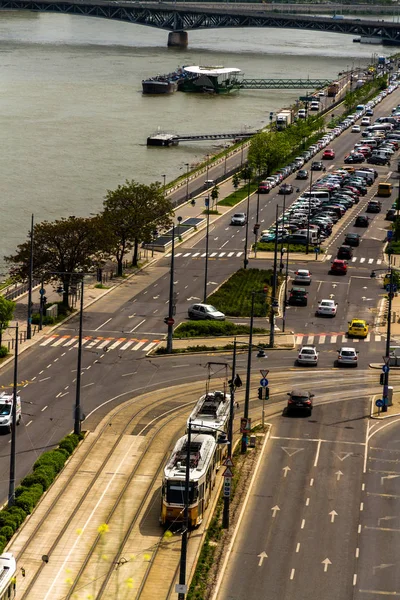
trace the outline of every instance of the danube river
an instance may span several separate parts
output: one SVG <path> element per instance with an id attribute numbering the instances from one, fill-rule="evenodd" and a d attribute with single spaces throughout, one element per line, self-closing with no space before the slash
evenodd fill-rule
<path id="1" fill-rule="evenodd" d="M 84 216 L 99 211 L 106 191 L 131 178 L 146 183 L 166 177 L 168 181 L 186 170 L 185 163 L 194 164 L 216 149 L 215 145 L 184 144 L 175 148 L 146 148 L 146 137 L 159 129 L 170 132 L 195 133 L 254 130 L 269 122 L 269 113 L 291 103 L 306 91 L 244 91 L 229 97 L 177 94 L 166 97 L 147 97 L 141 95 L 141 79 L 151 75 L 168 72 L 183 64 L 218 65 L 240 68 L 247 77 L 293 77 L 336 78 L 339 71 L 366 64 L 373 53 L 389 55 L 390 50 L 381 46 L 354 44 L 351 36 L 318 32 L 265 29 L 221 29 L 189 32 L 189 49 L 167 49 L 167 32 L 156 29 L 92 18 L 22 12 L 2 12 L 0 23 L 1 81 L 0 104 L 0 172 L 2 192 L 0 199 L 0 275 L 7 270 L 1 257 L 14 251 L 18 243 L 26 239 L 32 211 L 37 221 L 71 215 Z"/>

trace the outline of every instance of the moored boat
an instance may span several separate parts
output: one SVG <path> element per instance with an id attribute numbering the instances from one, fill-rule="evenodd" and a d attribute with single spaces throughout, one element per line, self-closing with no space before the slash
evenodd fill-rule
<path id="1" fill-rule="evenodd" d="M 227 68 L 220 66 L 186 66 L 183 70 L 191 76 L 184 78 L 179 82 L 178 87 L 180 91 L 197 93 L 220 94 L 226 94 L 240 89 L 240 80 L 237 78 L 241 70 L 237 68 Z"/>

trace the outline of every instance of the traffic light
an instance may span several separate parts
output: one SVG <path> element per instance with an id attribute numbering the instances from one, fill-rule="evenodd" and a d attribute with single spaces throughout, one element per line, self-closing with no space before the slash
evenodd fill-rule
<path id="1" fill-rule="evenodd" d="M 385 383 L 385 374 L 382 372 L 380 375 L 380 385 L 384 385 Z"/>
<path id="2" fill-rule="evenodd" d="M 269 398 L 269 387 L 265 387 L 265 399 L 268 400 Z"/>
<path id="3" fill-rule="evenodd" d="M 263 387 L 259 387 L 258 390 L 258 397 L 261 401 L 263 398 Z"/>
<path id="4" fill-rule="evenodd" d="M 169 320 L 169 317 L 165 317 L 164 319 L 164 323 L 167 324 L 168 324 Z"/>

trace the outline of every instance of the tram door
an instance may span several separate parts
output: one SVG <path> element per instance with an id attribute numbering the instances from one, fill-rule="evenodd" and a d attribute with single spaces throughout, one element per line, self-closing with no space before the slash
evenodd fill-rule
<path id="1" fill-rule="evenodd" d="M 203 483 L 199 486 L 198 491 L 198 515 L 199 519 L 202 519 L 205 507 L 204 504 L 205 500 L 204 495 L 204 483 Z"/>

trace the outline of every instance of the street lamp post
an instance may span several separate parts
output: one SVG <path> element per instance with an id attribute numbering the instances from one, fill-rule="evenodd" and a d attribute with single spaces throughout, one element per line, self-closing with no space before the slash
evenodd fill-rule
<path id="1" fill-rule="evenodd" d="M 28 301 L 27 324 L 27 339 L 31 339 L 32 335 L 32 297 L 33 275 L 33 264 L 34 242 L 34 216 L 32 213 L 31 220 L 30 243 L 30 258 L 29 263 L 28 286 Z"/>
<path id="2" fill-rule="evenodd" d="M 165 197 L 166 187 L 166 174 L 164 174 L 162 175 L 163 179 L 163 193 Z"/>
<path id="3" fill-rule="evenodd" d="M 18 327 L 18 322 L 15 327 L 9 327 L 15 329 L 14 367 L 13 388 L 11 434 L 10 462 L 9 481 L 8 506 L 12 506 L 15 500 L 16 458 L 16 434 L 17 412 L 17 404 L 18 358 L 19 327 L 19 326 Z"/>
<path id="4" fill-rule="evenodd" d="M 393 274 L 393 269 L 394 268 L 390 267 L 390 284 L 388 296 L 388 306 L 387 329 L 386 340 L 385 361 L 387 368 L 384 373 L 383 398 L 382 397 L 383 403 L 382 412 L 387 412 L 388 400 L 389 374 L 390 350 L 391 326 L 391 321 L 392 301 L 394 285 Z"/>
<path id="5" fill-rule="evenodd" d="M 271 299 L 270 316 L 270 334 L 269 345 L 272 349 L 274 345 L 275 314 L 274 310 L 276 298 L 277 280 L 277 263 L 278 231 L 278 204 L 276 207 L 275 238 L 274 249 L 273 276 L 273 282 Z"/>
<path id="6" fill-rule="evenodd" d="M 209 240 L 209 222 L 210 216 L 209 195 L 205 200 L 205 204 L 207 213 L 206 228 L 206 233 L 205 256 L 205 264 L 204 285 L 203 302 L 206 303 L 207 299 L 207 293 L 208 271 L 208 262 Z"/>
<path id="7" fill-rule="evenodd" d="M 287 301 L 288 281 L 288 277 L 289 255 L 289 244 L 288 242 L 286 249 L 286 264 L 285 281 L 284 296 L 283 317 L 282 332 L 285 333 L 286 315 Z"/>
<path id="8" fill-rule="evenodd" d="M 189 197 L 189 163 L 185 163 L 186 169 L 187 169 L 186 174 L 186 201 L 188 201 Z"/>
<path id="9" fill-rule="evenodd" d="M 81 422 L 82 422 L 80 394 L 81 390 L 81 379 L 82 357 L 82 341 L 83 319 L 83 310 L 84 288 L 84 278 L 83 275 L 81 279 L 80 300 L 79 331 L 78 338 L 78 350 L 77 367 L 76 390 L 75 415 L 74 416 L 74 433 L 79 436 L 81 432 Z"/>
<path id="10" fill-rule="evenodd" d="M 249 219 L 250 197 L 250 173 L 248 173 L 248 177 L 247 204 L 246 225 L 245 241 L 244 254 L 244 261 L 243 268 L 246 269 L 249 261 L 248 260 L 248 237 Z"/>
<path id="11" fill-rule="evenodd" d="M 189 495 L 190 473 L 190 461 L 191 455 L 190 451 L 191 441 L 191 419 L 189 419 L 187 431 L 187 450 L 186 455 L 185 476 L 184 499 L 183 527 L 181 543 L 180 572 L 179 570 L 179 584 L 182 586 L 186 586 L 186 572 L 187 556 L 188 534 L 189 518 L 188 520 L 189 508 Z M 178 600 L 185 600 L 185 592 L 178 592 Z"/>
<path id="12" fill-rule="evenodd" d="M 306 249 L 306 253 L 308 256 L 309 250 L 309 238 L 310 226 L 311 206 L 311 194 L 312 188 L 313 172 L 310 168 L 310 177 L 309 196 L 308 203 L 307 224 L 307 230 Z"/>
<path id="13" fill-rule="evenodd" d="M 259 219 L 260 197 L 260 178 L 261 180 L 260 167 L 258 170 L 258 177 L 257 196 L 256 217 L 256 223 L 254 227 L 255 242 L 254 247 L 254 255 L 256 258 L 257 254 L 258 233 L 259 231 Z"/>
<path id="14" fill-rule="evenodd" d="M 168 326 L 167 337 L 167 353 L 170 354 L 172 353 L 172 341 L 174 320 L 173 317 L 174 310 L 173 306 L 174 302 L 174 297 L 173 293 L 174 287 L 174 264 L 175 242 L 175 224 L 173 224 L 172 229 L 172 245 L 171 250 L 170 273 L 169 300 L 169 304 L 168 317 L 164 320 Z"/>
<path id="15" fill-rule="evenodd" d="M 244 417 L 247 421 L 249 412 L 250 383 L 251 375 L 251 363 L 252 353 L 251 355 L 252 347 L 253 332 L 254 312 L 254 304 L 256 291 L 252 291 L 251 306 L 250 329 L 249 334 L 248 351 L 247 364 L 246 385 L 245 394 L 244 413 Z M 241 452 L 245 453 L 247 449 L 247 436 L 245 432 L 243 432 L 242 437 L 241 448 Z"/>
<path id="16" fill-rule="evenodd" d="M 282 237 L 281 248 L 280 255 L 281 253 L 279 271 L 281 275 L 283 270 L 284 265 L 283 264 L 284 244 L 283 235 L 283 231 L 285 227 L 285 220 L 286 200 L 286 193 L 284 193 L 283 198 L 283 209 L 282 230 Z"/>

